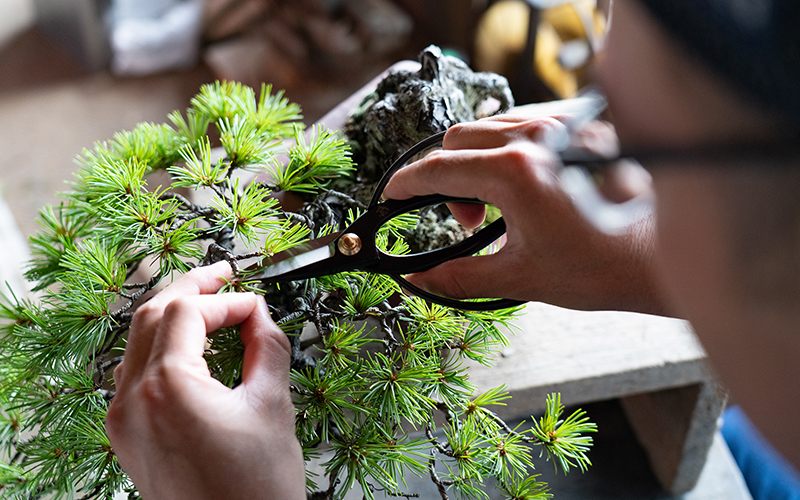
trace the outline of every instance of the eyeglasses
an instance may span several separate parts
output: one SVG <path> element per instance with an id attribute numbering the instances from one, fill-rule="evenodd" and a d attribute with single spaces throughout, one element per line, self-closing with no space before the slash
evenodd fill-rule
<path id="1" fill-rule="evenodd" d="M 723 168 L 741 165 L 777 168 L 793 166 L 800 161 L 800 137 L 793 135 L 765 140 L 730 140 L 687 146 L 639 148 L 628 149 L 616 147 L 602 153 L 582 145 L 580 135 L 587 125 L 597 118 L 605 106 L 605 98 L 596 90 L 592 89 L 577 99 L 582 99 L 582 106 L 567 122 L 565 128 L 553 131 L 551 136 L 544 138 L 544 144 L 559 156 L 563 167 L 557 172 L 563 188 L 572 198 L 574 204 L 586 219 L 599 229 L 610 233 L 619 232 L 653 213 L 655 200 L 651 192 L 645 193 L 622 203 L 613 203 L 601 194 L 595 179 L 598 173 L 602 174 L 623 160 L 635 163 L 651 174 L 662 168 L 678 168 L 694 165 L 702 165 L 710 169 L 716 166 Z"/>
<path id="2" fill-rule="evenodd" d="M 560 160 L 561 166 L 555 172 L 563 189 L 571 198 L 574 205 L 587 221 L 599 230 L 609 233 L 618 233 L 653 213 L 654 200 L 651 194 L 642 194 L 622 203 L 611 202 L 602 194 L 596 181 L 597 174 L 606 171 L 628 155 L 621 155 L 616 138 L 605 141 L 602 147 L 598 148 L 587 147 L 583 135 L 597 123 L 599 116 L 606 107 L 605 97 L 596 89 L 590 88 L 574 98 L 563 101 L 553 102 L 548 112 L 562 115 L 565 127 L 548 129 L 540 140 L 544 146 L 553 151 Z"/>

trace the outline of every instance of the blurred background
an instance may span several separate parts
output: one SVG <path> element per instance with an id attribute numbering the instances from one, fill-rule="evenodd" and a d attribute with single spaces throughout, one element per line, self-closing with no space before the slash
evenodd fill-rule
<path id="1" fill-rule="evenodd" d="M 466 61 L 475 70 L 497 72 L 507 77 L 518 105 L 573 96 L 588 80 L 590 58 L 601 48 L 608 22 L 608 0 L 0 0 L 0 280 L 20 294 L 27 288 L 19 271 L 28 257 L 25 241 L 37 232 L 36 215 L 45 204 L 58 204 L 57 192 L 65 190 L 77 167 L 72 159 L 96 141 L 104 140 L 143 121 L 164 123 L 172 110 L 184 110 L 201 85 L 219 79 L 236 80 L 259 89 L 263 81 L 302 106 L 306 124 L 313 123 L 395 62 L 413 58 L 431 43 Z M 588 411 L 603 430 L 596 443 L 597 472 L 560 480 L 544 467 L 545 478 L 563 498 L 586 498 L 586 492 L 617 499 L 744 499 L 740 476 L 732 474 L 732 460 L 717 453 L 694 494 L 675 496 L 659 491 L 643 450 L 636 443 L 617 406 L 610 411 L 595 407 Z"/>
<path id="2" fill-rule="evenodd" d="M 42 205 L 59 202 L 54 193 L 64 190 L 76 167 L 72 160 L 83 148 L 143 121 L 164 122 L 169 111 L 186 108 L 201 84 L 220 79 L 237 80 L 259 89 L 261 82 L 271 83 L 303 107 L 306 124 L 312 123 L 390 65 L 401 59 L 415 59 L 420 50 L 432 43 L 461 58 L 477 70 L 498 72 L 508 77 L 518 104 L 571 96 L 586 80 L 586 63 L 602 41 L 606 25 L 606 4 L 594 0 L 25 0 L 0 0 L 0 194 L 25 238 L 36 233 L 36 216 Z"/>

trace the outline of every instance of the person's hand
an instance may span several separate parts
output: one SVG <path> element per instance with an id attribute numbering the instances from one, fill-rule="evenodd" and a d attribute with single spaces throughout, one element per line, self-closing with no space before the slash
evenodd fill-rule
<path id="1" fill-rule="evenodd" d="M 114 372 L 116 394 L 108 411 L 106 427 L 115 454 L 145 500 L 170 499 L 305 499 L 304 465 L 300 446 L 295 437 L 294 411 L 289 392 L 290 347 L 286 337 L 271 319 L 263 299 L 253 294 L 229 293 L 214 296 L 231 270 L 225 262 L 189 272 L 141 307 L 134 316 L 124 361 Z M 203 355 L 207 333 L 239 322 L 245 350 L 241 385 L 231 390 L 211 377 Z"/>
<path id="2" fill-rule="evenodd" d="M 468 257 L 445 263 L 428 271 L 409 276 L 409 281 L 428 291 L 454 298 L 490 297 L 542 301 L 566 307 L 591 310 L 612 309 L 664 314 L 669 311 L 657 288 L 652 263 L 653 230 L 650 216 L 619 234 L 609 234 L 597 229 L 581 215 L 563 189 L 554 170 L 558 161 L 552 152 L 538 142 L 548 130 L 565 125 L 554 118 L 526 119 L 520 116 L 502 116 L 454 126 L 445 135 L 442 151 L 437 151 L 397 172 L 388 184 L 383 194 L 385 198 L 400 199 L 437 193 L 457 197 L 475 198 L 499 207 L 507 226 L 507 241 L 500 251 L 490 256 Z M 476 227 L 483 219 L 483 205 L 453 204 L 450 211 L 465 227 Z"/>

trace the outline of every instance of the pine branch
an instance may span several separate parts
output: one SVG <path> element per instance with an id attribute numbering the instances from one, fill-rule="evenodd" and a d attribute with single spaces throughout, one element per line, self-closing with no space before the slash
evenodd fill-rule
<path id="1" fill-rule="evenodd" d="M 291 390 L 296 407 L 296 432 L 307 458 L 324 442 L 334 453 L 325 465 L 329 487 L 312 498 L 335 498 L 358 483 L 366 499 L 378 492 L 397 497 L 418 498 L 398 488 L 406 474 L 429 475 L 442 499 L 485 497 L 479 486 L 486 477 L 495 476 L 506 493 L 516 498 L 549 498 L 545 486 L 530 475 L 534 467 L 521 443 L 534 443 L 565 471 L 570 467 L 586 468 L 593 426 L 579 410 L 562 421 L 560 398 L 548 398 L 548 412 L 527 431 L 511 428 L 486 406 L 501 404 L 507 396 L 501 388 L 473 397 L 463 357 L 488 364 L 506 340 L 498 325 L 508 326 L 515 310 L 480 313 L 454 311 L 404 294 L 390 278 L 364 273 L 342 273 L 307 281 L 264 286 L 247 281 L 246 262 L 272 255 L 314 237 L 330 234 L 367 208 L 347 193 L 359 186 L 347 146 L 337 135 L 317 127 L 306 141 L 299 108 L 265 85 L 258 98 L 252 89 L 231 81 L 204 85 L 186 112 L 169 114 L 171 125 L 143 123 L 81 152 L 78 171 L 62 206 L 41 210 L 41 230 L 31 241 L 33 260 L 26 275 L 45 298 L 40 304 L 0 294 L 0 429 L 0 442 L 9 457 L 0 467 L 0 498 L 18 494 L 27 499 L 76 493 L 89 500 L 107 498 L 123 490 L 132 500 L 140 497 L 109 451 L 102 420 L 115 391 L 105 389 L 109 371 L 124 358 L 114 350 L 123 344 L 135 309 L 163 279 L 224 259 L 230 263 L 234 275 L 223 291 L 249 290 L 263 295 L 277 324 L 287 333 L 291 347 Z M 212 375 L 230 387 L 240 383 L 243 348 L 236 327 L 211 334 L 205 358 Z M 413 215 L 392 221 L 379 231 L 379 248 L 399 255 L 409 251 L 404 234 L 416 227 Z M 285 213 L 271 194 L 277 189 L 300 192 L 307 201 L 297 213 Z M 242 183 L 234 173 L 242 168 L 275 175 L 273 184 Z M 208 189 L 215 197 L 211 206 L 199 206 L 173 189 Z M 214 159 L 207 127 L 216 125 L 226 157 Z M 148 186 L 148 174 L 163 168 L 173 177 L 166 186 Z M 296 141 L 283 165 L 276 160 L 281 139 L 294 136 Z M 438 441 L 433 433 L 433 411 L 445 415 L 444 439 Z M 402 430 L 405 424 L 423 425 L 425 438 L 414 438 Z M 299 336 L 305 327 L 316 330 L 307 340 Z M 26 442 L 18 439 L 22 429 L 33 435 Z M 436 464 L 446 466 L 447 472 L 436 472 Z M 328 189 L 335 178 L 338 190 Z"/>

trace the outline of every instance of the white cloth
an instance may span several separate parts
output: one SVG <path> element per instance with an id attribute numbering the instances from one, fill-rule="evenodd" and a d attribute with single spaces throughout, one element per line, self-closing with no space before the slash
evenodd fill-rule
<path id="1" fill-rule="evenodd" d="M 122 75 L 143 75 L 166 70 L 191 66 L 196 63 L 199 55 L 199 45 L 202 26 L 203 8 L 202 0 L 183 1 L 170 6 L 164 6 L 164 0 L 158 0 L 151 8 L 144 11 L 158 12 L 165 9 L 162 15 L 155 17 L 143 17 L 139 14 L 129 18 L 121 16 L 132 9 L 126 8 L 115 11 L 111 32 L 112 62 L 112 72 Z M 130 0 L 120 1 L 124 4 Z"/>

